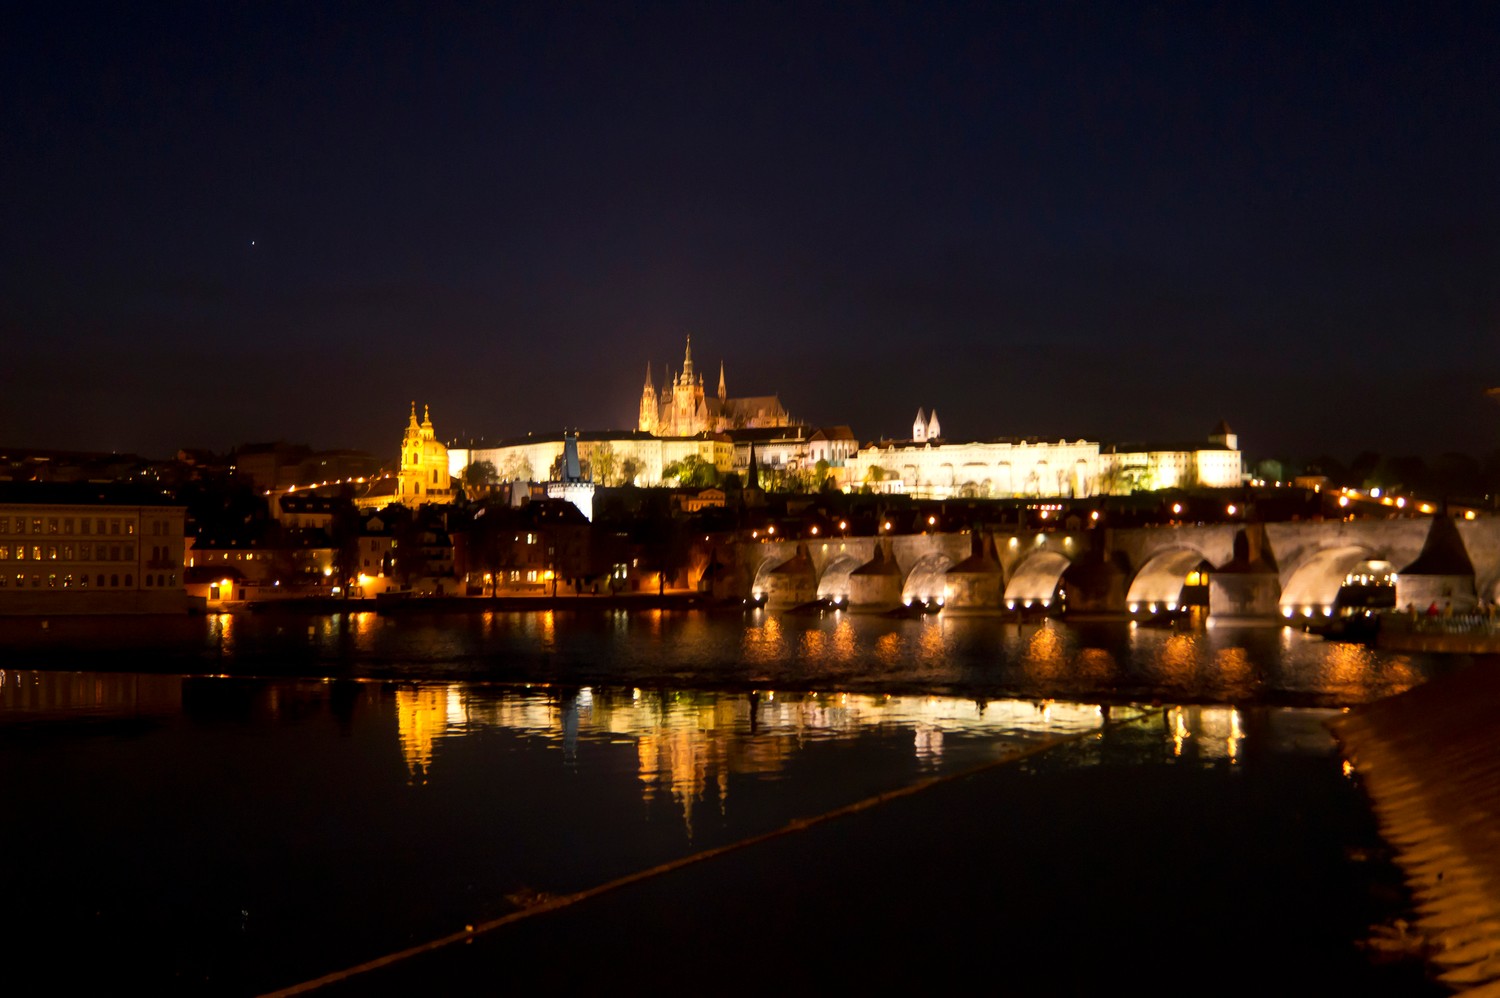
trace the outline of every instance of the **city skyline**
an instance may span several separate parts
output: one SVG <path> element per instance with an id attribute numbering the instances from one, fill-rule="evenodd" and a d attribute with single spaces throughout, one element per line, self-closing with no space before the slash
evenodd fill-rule
<path id="1" fill-rule="evenodd" d="M 7 446 L 165 454 L 278 439 L 383 453 L 394 448 L 409 399 L 428 400 L 446 438 L 634 426 L 645 364 L 673 363 L 689 334 L 702 372 L 726 364 L 731 396 L 777 394 L 795 419 L 851 426 L 862 441 L 906 436 L 916 409 L 939 410 L 947 436 L 1144 441 L 1195 439 L 1226 419 L 1251 457 L 1495 451 L 1500 411 L 1485 392 L 1500 376 L 1500 203 L 1495 10 L 1475 3 L 1433 10 L 1022 6 L 437 8 L 415 16 L 381 5 L 343 11 L 269 5 L 175 10 L 8 11 L 0 67 L 13 99 L 7 119 L 0 437 Z"/>

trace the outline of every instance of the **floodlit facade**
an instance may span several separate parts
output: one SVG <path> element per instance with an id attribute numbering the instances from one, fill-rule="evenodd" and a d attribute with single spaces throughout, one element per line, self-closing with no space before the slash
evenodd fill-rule
<path id="1" fill-rule="evenodd" d="M 628 484 L 651 486 L 663 484 L 665 467 L 692 457 L 715 466 L 721 473 L 732 470 L 735 453 L 734 443 L 726 437 L 709 433 L 685 438 L 665 438 L 638 431 L 582 431 L 576 435 L 580 462 L 586 462 L 594 483 L 610 486 Z M 548 481 L 552 469 L 564 455 L 567 434 L 562 431 L 510 440 L 492 447 L 448 448 L 449 471 L 455 477 L 472 462 L 491 461 L 501 481 Z"/>
<path id="2" fill-rule="evenodd" d="M 1030 439 L 957 442 L 932 437 L 936 416 L 928 419 L 919 411 L 914 428 L 924 429 L 925 440 L 884 441 L 864 446 L 849 460 L 848 487 L 931 498 L 1084 497 L 1160 489 L 1197 487 L 1220 488 L 1236 487 L 1243 483 L 1243 462 L 1236 435 L 1222 422 L 1203 445 L 1108 447 L 1086 440 L 1048 442 Z"/>
<path id="3" fill-rule="evenodd" d="M 864 446 L 849 461 L 849 488 L 868 486 L 875 492 L 896 493 L 936 499 L 961 497 L 1000 498 L 1015 496 L 1090 496 L 1098 493 L 1099 444 L 1082 440 L 1049 442 L 1022 440 L 954 443 L 926 441 L 886 441 Z"/>
<path id="4" fill-rule="evenodd" d="M 395 501 L 411 507 L 452 501 L 450 457 L 446 445 L 437 439 L 430 415 L 430 408 L 424 406 L 424 417 L 420 425 L 417 421 L 413 402 L 406 431 L 403 440 Z"/>
<path id="5" fill-rule="evenodd" d="M 7 483 L 0 493 L 0 614 L 56 614 L 185 613 L 188 608 L 183 569 L 185 508 L 171 503 L 166 497 L 86 483 Z"/>
<path id="6" fill-rule="evenodd" d="M 637 430 L 662 437 L 684 437 L 742 429 L 787 426 L 791 419 L 776 395 L 735 398 L 728 398 L 723 364 L 720 368 L 717 395 L 706 395 L 701 374 L 695 374 L 690 341 L 688 336 L 682 369 L 676 376 L 669 374 L 660 393 L 654 386 L 649 364 L 641 397 Z"/>

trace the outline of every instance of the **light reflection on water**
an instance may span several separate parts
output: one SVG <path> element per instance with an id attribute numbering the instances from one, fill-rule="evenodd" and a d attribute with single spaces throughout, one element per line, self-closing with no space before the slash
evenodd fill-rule
<path id="1" fill-rule="evenodd" d="M 10 665 L 82 670 L 163 671 L 422 679 L 431 678 L 595 685 L 623 682 L 714 687 L 839 688 L 871 693 L 916 690 L 1001 698 L 1128 702 L 1146 700 L 1344 706 L 1375 700 L 1421 683 L 1443 665 L 1433 656 L 1388 653 L 1357 645 L 1328 642 L 1286 626 L 1175 631 L 1115 624 L 1018 623 L 997 618 L 927 615 L 915 620 L 845 613 L 805 617 L 757 610 L 746 614 L 651 610 L 645 612 L 547 611 L 441 615 L 356 613 L 309 617 L 285 613 L 225 615 L 153 622 L 58 620 L 48 630 L 0 619 Z"/>
<path id="2" fill-rule="evenodd" d="M 22 940 L 33 922 L 87 952 L 112 951 L 123 979 L 170 981 L 209 972 L 195 961 L 223 961 L 250 980 L 242 994 L 303 979 L 505 911 L 506 897 L 526 887 L 553 893 L 582 889 L 693 851 L 749 837 L 931 776 L 960 772 L 1057 739 L 1082 738 L 1075 765 L 1097 764 L 1102 752 L 1160 754 L 1180 764 L 1222 769 L 1242 766 L 1253 749 L 1330 753 L 1319 711 L 1246 710 L 1230 705 L 1181 706 L 1146 716 L 1112 747 L 1097 735 L 1105 721 L 1144 715 L 1143 710 L 1064 697 L 998 698 L 869 692 L 819 684 L 817 689 L 702 690 L 684 686 L 504 684 L 482 682 L 221 677 L 6 669 L 0 676 L 0 720 L 6 732 L 0 778 L 0 845 L 25 852 L 31 865 L 8 875 L 9 931 Z M 1111 676 L 1120 662 L 1103 648 L 1074 648 L 1066 631 L 1005 635 L 1030 653 L 1023 668 Z M 905 647 L 915 657 L 952 626 L 869 634 L 852 625 L 817 629 L 822 655 L 838 658 L 839 645 Z M 1152 661 L 1192 662 L 1194 641 L 1150 641 Z M 776 626 L 773 639 L 799 649 L 809 629 Z M 400 630 L 378 619 L 343 632 Z M 147 943 L 160 937 L 185 940 L 169 952 Z"/>

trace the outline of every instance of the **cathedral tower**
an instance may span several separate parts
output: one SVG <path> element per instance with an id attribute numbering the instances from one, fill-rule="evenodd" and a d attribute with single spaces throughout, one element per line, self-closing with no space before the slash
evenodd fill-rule
<path id="1" fill-rule="evenodd" d="M 646 368 L 646 378 L 640 402 L 638 425 L 637 429 L 644 432 L 655 434 L 659 432 L 660 416 L 660 404 L 651 376 L 650 363 Z"/>

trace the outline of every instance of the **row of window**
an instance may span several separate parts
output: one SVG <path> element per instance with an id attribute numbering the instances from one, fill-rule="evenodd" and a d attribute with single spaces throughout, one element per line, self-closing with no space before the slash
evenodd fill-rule
<path id="1" fill-rule="evenodd" d="M 114 517 L 45 517 L 16 517 L 0 516 L 0 534 L 12 533 L 16 535 L 67 534 L 96 535 L 135 535 L 137 525 L 133 519 Z M 158 535 L 166 533 L 166 523 L 162 521 L 152 521 L 152 533 Z"/>
<path id="2" fill-rule="evenodd" d="M 133 544 L 97 544 L 84 542 L 76 545 L 72 543 L 52 544 L 0 544 L 0 561 L 14 560 L 53 561 L 135 561 L 135 548 Z M 153 548 L 153 561 L 167 560 L 169 549 L 165 547 Z"/>
<path id="3" fill-rule="evenodd" d="M 68 589 L 111 588 L 134 588 L 134 574 L 121 575 L 117 574 L 97 574 L 91 586 L 89 574 L 30 574 L 19 573 L 12 575 L 0 572 L 0 587 L 30 588 Z M 172 587 L 177 585 L 175 572 L 143 575 L 142 582 L 147 587 Z"/>

